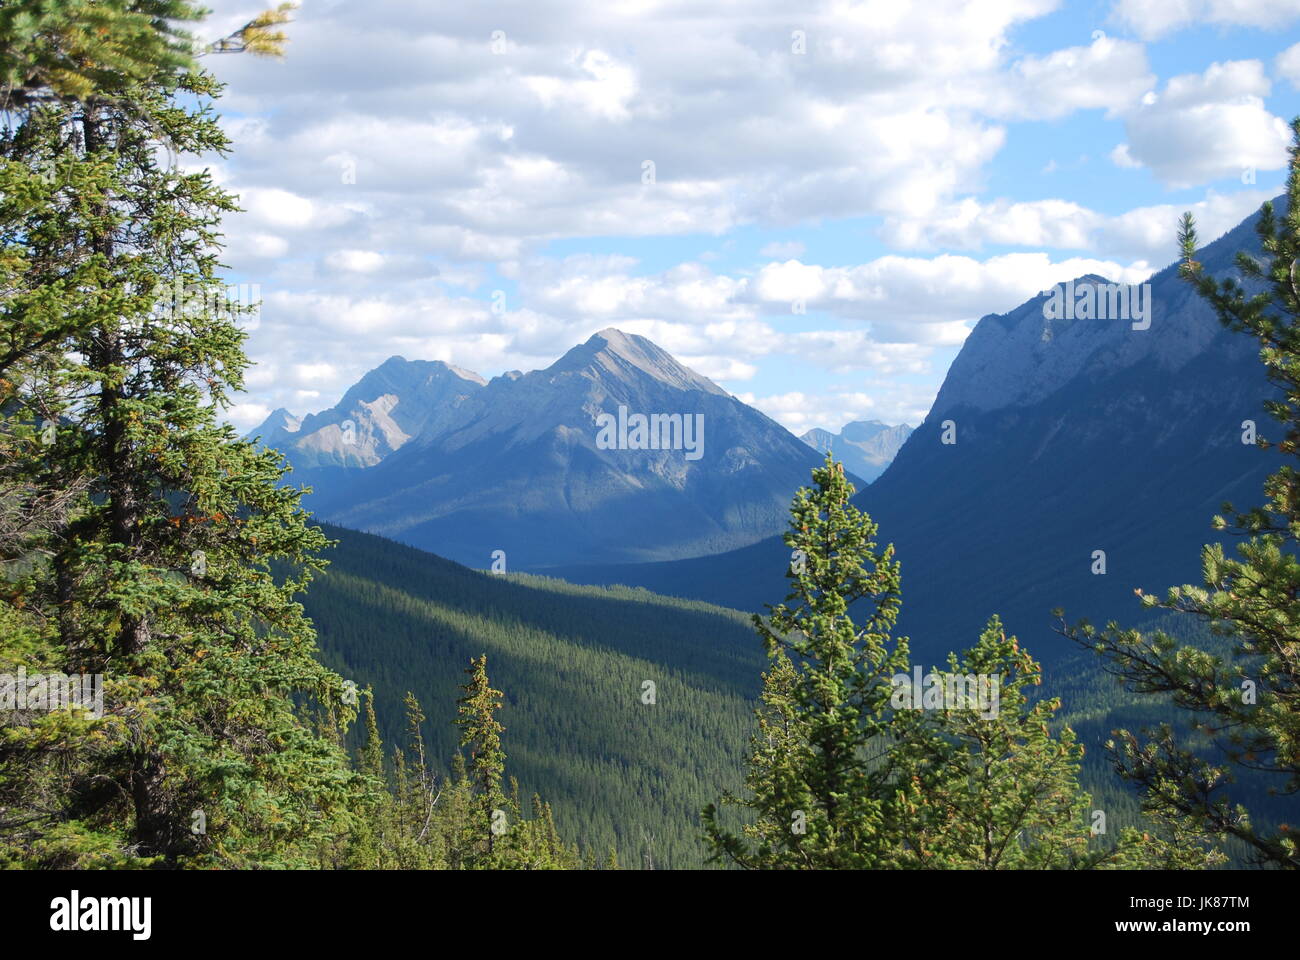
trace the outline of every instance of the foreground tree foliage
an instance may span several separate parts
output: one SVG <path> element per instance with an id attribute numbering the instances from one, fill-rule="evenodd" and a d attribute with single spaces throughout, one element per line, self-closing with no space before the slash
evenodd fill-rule
<path id="1" fill-rule="evenodd" d="M 0 140 L 6 175 L 5 260 L 15 282 L 6 303 L 4 496 L 18 513 L 63 497 L 48 522 L 26 528 L 9 548 L 26 572 L 10 582 L 8 602 L 25 612 L 34 651 L 5 649 L 6 669 L 37 659 L 48 672 L 104 677 L 104 716 L 74 710 L 18 715 L 2 729 L 6 856 L 28 865 L 295 866 L 308 864 L 322 839 L 350 829 L 352 805 L 370 786 L 320 724 L 346 725 L 353 714 L 342 679 L 317 663 L 312 631 L 294 597 L 321 565 L 314 555 L 327 543 L 298 507 L 299 493 L 278 486 L 284 472 L 277 456 L 241 441 L 219 418 L 247 365 L 237 318 L 245 308 L 218 295 L 218 222 L 236 203 L 204 172 L 188 173 L 166 162 L 166 156 L 222 154 L 230 147 L 208 105 L 221 91 L 209 75 L 178 60 L 176 36 L 161 26 L 147 34 L 158 17 L 196 13 L 185 4 L 116 4 L 109 9 L 157 41 L 124 71 L 112 57 L 99 68 L 42 98 L 26 88 L 30 106 Z M 288 576 L 273 576 L 272 562 L 287 564 Z"/>
<path id="2" fill-rule="evenodd" d="M 1041 682 L 1041 667 L 991 618 L 975 647 L 930 674 L 942 681 L 988 678 L 983 699 L 970 687 L 961 701 L 913 702 L 907 640 L 890 636 L 901 604 L 900 571 L 891 546 L 877 549 L 877 525 L 849 502 L 854 489 L 831 456 L 813 475 L 815 487 L 796 494 L 786 543 L 792 549 L 792 594 L 765 619 L 754 617 L 772 664 L 765 681 L 746 781 L 749 797 L 724 796 L 723 805 L 740 807 L 747 818 L 737 833 L 722 826 L 719 807 L 706 807 L 703 820 L 714 859 L 750 868 L 850 869 L 855 868 L 1082 868 L 1209 865 L 1222 860 L 1194 831 L 1166 825 L 1143 832 L 1131 826 L 1112 839 L 1094 828 L 1089 797 L 1078 785 L 1082 749 L 1068 728 L 1055 735 L 1050 727 L 1057 700 L 1031 700 L 1026 689 Z M 855 621 L 853 604 L 866 604 Z"/>
<path id="3" fill-rule="evenodd" d="M 1205 868 L 1227 860 L 1201 836 L 1180 822 L 1152 821 L 1146 831 L 1131 825 L 1122 827 L 1112 843 L 1108 842 L 1105 814 L 1078 785 L 1084 751 L 1069 726 L 1052 733 L 1053 718 L 1061 706 L 1059 699 L 1033 699 L 1032 688 L 1042 684 L 1042 667 L 991 617 L 977 644 L 960 657 L 951 653 L 947 671 L 935 673 L 943 678 L 989 677 L 998 679 L 997 711 L 956 708 L 903 716 L 899 747 L 913 773 L 900 791 L 899 822 L 903 841 L 896 866 L 991 869 Z"/>
<path id="4" fill-rule="evenodd" d="M 224 154 L 230 146 L 210 108 L 221 87 L 195 64 L 191 40 L 170 25 L 201 16 L 191 3 L 109 0 L 93 3 L 16 3 L 0 9 L 0 73 L 13 113 L 0 138 L 0 290 L 4 308 L 0 351 L 0 672 L 102 677 L 103 711 L 15 702 L 0 712 L 0 865 L 30 867 L 303 867 L 330 864 L 388 803 L 403 812 L 425 787 L 423 755 L 391 800 L 373 755 L 357 769 L 343 744 L 358 707 L 354 689 L 318 661 L 314 632 L 295 597 L 324 565 L 318 555 L 328 542 L 299 506 L 301 492 L 281 485 L 285 470 L 279 455 L 241 440 L 220 420 L 248 365 L 238 318 L 256 305 L 230 300 L 219 277 L 219 220 L 238 207 L 206 172 L 180 169 L 174 158 Z M 510 805 L 481 791 L 490 771 L 474 768 L 474 780 L 453 783 L 449 807 L 463 794 L 466 830 L 490 839 L 447 866 L 510 865 L 475 818 L 486 802 Z M 258 18 L 212 49 L 276 54 L 286 7 Z"/>
<path id="5" fill-rule="evenodd" d="M 773 663 L 766 677 L 759 733 L 747 782 L 757 823 L 746 831 L 758 847 L 720 829 L 714 807 L 705 809 L 706 830 L 717 853 L 745 866 L 867 869 L 884 865 L 894 841 L 887 830 L 897 777 L 888 749 L 890 678 L 908 668 L 906 639 L 890 642 L 901 601 L 899 565 L 890 546 L 876 553 L 876 525 L 849 502 L 854 489 L 829 454 L 825 465 L 812 473 L 816 489 L 801 488 L 791 506 L 791 527 L 784 537 L 793 557 L 787 573 L 793 592 L 764 619 L 755 614 L 754 623 Z M 862 599 L 869 604 L 860 624 L 851 617 L 848 606 Z"/>
<path id="6" fill-rule="evenodd" d="M 1119 773 L 1141 789 L 1145 809 L 1170 820 L 1188 821 L 1217 838 L 1239 841 L 1258 865 L 1294 869 L 1300 866 L 1294 823 L 1263 824 L 1231 796 L 1239 774 L 1268 783 L 1270 793 L 1292 798 L 1300 789 L 1300 564 L 1295 556 L 1300 537 L 1300 473 L 1286 464 L 1265 481 L 1266 504 L 1240 513 L 1225 503 L 1227 517 L 1214 517 L 1215 529 L 1230 529 L 1244 538 L 1233 557 L 1218 543 L 1202 550 L 1202 584 L 1170 588 L 1165 598 L 1141 596 L 1145 606 L 1201 619 L 1225 641 L 1226 651 L 1179 643 L 1164 631 L 1124 630 L 1112 623 L 1103 631 L 1086 624 L 1063 631 L 1102 656 L 1106 668 L 1138 693 L 1163 695 L 1190 718 L 1186 725 L 1201 741 L 1194 750 L 1171 724 L 1138 735 L 1122 729 L 1108 745 Z M 1236 262 L 1243 279 L 1209 277 L 1196 260 L 1197 239 L 1193 217 L 1185 214 L 1180 231 L 1183 275 L 1211 305 L 1227 328 L 1255 336 L 1268 377 L 1281 391 L 1266 407 L 1286 428 L 1277 450 L 1294 456 L 1300 449 L 1300 289 L 1297 285 L 1297 262 L 1300 257 L 1300 120 L 1295 121 L 1285 210 L 1280 215 L 1269 202 L 1262 206 L 1257 226 L 1265 259 L 1241 253 Z M 1263 288 L 1250 295 L 1246 282 Z M 1261 438 L 1260 448 L 1275 446 Z"/>

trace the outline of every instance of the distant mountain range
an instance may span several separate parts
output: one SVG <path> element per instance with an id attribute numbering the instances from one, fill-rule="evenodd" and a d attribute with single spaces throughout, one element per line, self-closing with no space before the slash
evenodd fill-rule
<path id="1" fill-rule="evenodd" d="M 367 374 L 344 394 L 340 402 L 330 409 L 298 419 L 281 407 L 252 433 L 261 437 L 264 444 L 292 453 L 292 463 L 299 470 L 334 467 L 355 469 L 374 466 L 418 434 L 444 429 L 475 392 L 486 385 L 479 375 L 439 361 L 409 361 L 395 356 Z"/>
<path id="2" fill-rule="evenodd" d="M 1255 340 L 1227 330 L 1172 266 L 1151 277 L 1149 327 L 1131 317 L 1054 319 L 1047 292 L 1005 314 L 986 315 L 967 338 L 924 422 L 911 434 L 887 470 L 855 499 L 880 525 L 881 542 L 894 542 L 902 568 L 904 605 L 900 628 L 911 637 L 914 657 L 936 659 L 972 643 L 985 619 L 997 611 L 1034 653 L 1050 663 L 1072 647 L 1054 633 L 1050 609 L 1061 605 L 1069 618 L 1141 620 L 1134 588 L 1160 592 L 1174 583 L 1198 582 L 1201 545 L 1222 538 L 1209 525 L 1225 500 L 1244 506 L 1262 502 L 1262 481 L 1283 459 L 1242 442 L 1244 421 L 1253 420 L 1264 437 L 1277 429 L 1262 405 L 1275 392 L 1264 376 Z M 607 568 L 573 565 L 553 572 L 576 582 L 628 584 L 754 611 L 785 597 L 788 550 L 776 537 L 719 557 Z M 1238 250 L 1259 251 L 1252 217 L 1201 251 L 1197 258 L 1218 276 L 1238 275 L 1233 261 Z M 1075 280 L 1076 292 L 1113 292 L 1097 275 Z"/>
<path id="3" fill-rule="evenodd" d="M 324 520 L 390 537 L 475 567 L 488 567 L 501 550 L 508 570 L 545 568 L 557 564 L 605 564 L 710 555 L 751 544 L 783 529 L 791 495 L 821 458 L 785 428 L 684 366 L 644 337 L 607 328 L 541 371 L 509 373 L 489 381 L 445 363 L 392 358 L 357 382 L 334 408 L 299 419 L 280 409 L 252 433 L 285 453 L 296 470 L 290 479 L 315 488 L 306 505 Z"/>
<path id="4" fill-rule="evenodd" d="M 838 434 L 819 428 L 810 429 L 799 438 L 821 453 L 831 452 L 845 466 L 846 470 L 869 482 L 879 477 L 893 460 L 914 428 L 906 424 L 891 426 L 876 420 L 851 422 L 844 425 Z"/>

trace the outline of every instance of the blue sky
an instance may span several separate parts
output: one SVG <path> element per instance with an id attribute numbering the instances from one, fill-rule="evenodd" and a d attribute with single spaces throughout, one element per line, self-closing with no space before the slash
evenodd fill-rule
<path id="1" fill-rule="evenodd" d="M 1182 209 L 1195 211 L 1207 239 L 1225 231 L 1282 188 L 1289 119 L 1300 113 L 1300 0 L 1151 0 L 808 3 L 795 15 L 784 2 L 545 1 L 462 5 L 306 0 L 296 16 L 284 62 L 225 56 L 211 61 L 229 88 L 220 106 L 237 146 L 232 157 L 205 161 L 247 208 L 226 223 L 233 280 L 258 284 L 265 305 L 250 327 L 251 389 L 230 416 L 246 429 L 280 405 L 300 414 L 332 405 L 347 386 L 391 354 L 451 361 L 485 375 L 542 367 L 604 326 L 643 334 L 797 432 L 867 418 L 918 423 L 964 338 L 982 314 L 1008 311 L 1047 286 L 1090 271 L 1133 282 L 1172 261 L 1174 224 Z M 208 35 L 239 25 L 260 5 L 216 1 Z"/>

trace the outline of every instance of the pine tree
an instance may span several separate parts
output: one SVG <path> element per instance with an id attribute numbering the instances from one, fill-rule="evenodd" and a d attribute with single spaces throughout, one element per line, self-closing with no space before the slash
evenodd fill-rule
<path id="1" fill-rule="evenodd" d="M 1244 538 L 1233 557 L 1217 543 L 1202 550 L 1202 584 L 1171 588 L 1164 599 L 1141 595 L 1144 606 L 1197 617 L 1225 639 L 1226 651 L 1180 644 L 1164 631 L 1123 630 L 1113 623 L 1100 632 L 1086 623 L 1063 631 L 1102 656 L 1108 669 L 1138 692 L 1165 696 L 1189 717 L 1191 730 L 1214 745 L 1214 753 L 1195 748 L 1168 723 L 1142 736 L 1122 729 L 1108 745 L 1119 774 L 1139 786 L 1145 810 L 1167 823 L 1191 826 L 1221 840 L 1235 838 L 1260 865 L 1300 868 L 1294 824 L 1265 825 L 1230 796 L 1237 772 L 1270 784 L 1270 791 L 1292 797 L 1300 788 L 1300 566 L 1295 553 L 1300 534 L 1300 472 L 1286 464 L 1266 479 L 1264 505 L 1240 512 L 1225 504 L 1225 515 L 1213 518 L 1215 529 L 1232 529 Z M 1239 253 L 1236 264 L 1242 278 L 1209 276 L 1196 259 L 1197 238 L 1193 216 L 1185 214 L 1180 228 L 1181 272 L 1227 328 L 1256 337 L 1267 376 L 1281 391 L 1266 407 L 1284 427 L 1284 438 L 1274 444 L 1260 437 L 1257 445 L 1295 456 L 1300 449 L 1300 297 L 1296 265 L 1300 255 L 1300 121 L 1294 121 L 1285 211 L 1279 216 L 1270 202 L 1261 207 L 1257 227 L 1265 258 Z"/>
<path id="2" fill-rule="evenodd" d="M 459 710 L 456 723 L 461 729 L 460 745 L 470 749 L 469 779 L 473 793 L 472 832 L 481 840 L 481 850 L 476 851 L 468 860 L 472 866 L 494 866 L 498 834 L 508 831 L 511 826 L 506 818 L 506 802 L 501 785 L 505 762 L 500 737 L 505 728 L 496 720 L 496 712 L 502 708 L 501 692 L 491 687 L 486 670 L 486 655 L 482 655 L 465 671 L 471 679 L 461 687 L 465 695 L 458 700 Z"/>
<path id="3" fill-rule="evenodd" d="M 5 110 L 28 109 L 39 104 L 71 99 L 85 101 L 95 97 L 119 97 L 129 91 L 131 84 L 149 80 L 160 72 L 179 72 L 193 68 L 194 44 L 176 25 L 198 19 L 202 13 L 194 4 L 180 0 L 49 0 L 12 0 L 0 6 L 0 86 Z"/>
<path id="4" fill-rule="evenodd" d="M 509 796 L 501 788 L 505 759 L 499 740 L 501 728 L 494 718 L 500 693 L 491 689 L 486 676 L 486 658 L 473 661 L 457 721 L 473 754 L 469 765 L 458 752 L 452 759 L 450 778 L 442 778 L 429 767 L 422 727 L 427 720 L 416 696 L 406 694 L 407 746 L 394 750 L 390 791 L 370 807 L 370 818 L 354 832 L 344 860 L 351 865 L 365 867 L 379 865 L 401 869 L 575 869 L 582 865 L 581 852 L 562 843 L 550 806 L 534 794 L 531 819 L 523 816 L 518 782 L 512 777 Z M 367 706 L 367 738 L 358 760 L 362 773 L 374 777 L 382 754 L 374 712 Z M 491 828 L 499 822 L 508 828 L 498 835 Z"/>
<path id="5" fill-rule="evenodd" d="M 813 756 L 796 718 L 794 698 L 797 676 L 789 659 L 781 649 L 772 654 L 770 670 L 763 675 L 764 682 L 759 707 L 755 712 L 757 729 L 750 741 L 749 766 L 745 778 L 745 785 L 752 799 L 745 803 L 730 795 L 723 796 L 723 804 L 748 806 L 755 814 L 754 822 L 743 824 L 740 837 L 718 830 L 716 807 L 705 810 L 705 818 L 716 859 L 722 855 L 743 866 L 754 867 L 775 865 L 786 848 L 799 842 L 806 820 L 806 813 L 788 813 L 812 809 L 811 794 L 801 779 L 801 772 L 813 762 Z M 754 843 L 752 854 L 746 841 Z"/>
<path id="6" fill-rule="evenodd" d="M 21 506 L 73 493 L 48 529 L 38 529 L 21 547 L 26 572 L 6 585 L 9 605 L 21 604 L 48 646 L 44 658 L 66 672 L 104 675 L 106 711 L 102 719 L 62 712 L 3 727 L 5 755 L 33 768 L 27 781 L 5 780 L 5 856 L 24 865 L 307 866 L 353 823 L 351 810 L 368 787 L 336 744 L 315 729 L 321 717 L 348 723 L 355 713 L 341 678 L 317 662 L 312 630 L 294 597 L 322 565 L 316 555 L 326 542 L 298 506 L 299 492 L 282 486 L 281 458 L 242 441 L 219 418 L 247 368 L 238 317 L 245 308 L 219 298 L 219 221 L 237 207 L 206 170 L 189 171 L 165 162 L 165 156 L 222 154 L 230 147 L 209 107 L 221 88 L 200 69 L 178 65 L 175 37 L 160 29 L 156 43 L 176 56 L 148 54 L 125 71 L 102 48 L 103 62 L 80 79 L 60 73 L 57 50 L 80 51 L 70 27 L 48 49 L 18 57 L 26 109 L 0 140 L 6 183 L 22 189 L 3 209 L 6 322 L 3 441 L 6 452 L 0 484 Z M 78 4 L 150 19 L 194 11 L 186 3 Z M 57 95 L 36 96 L 42 82 Z"/>
<path id="7" fill-rule="evenodd" d="M 359 750 L 356 765 L 359 771 L 374 782 L 373 800 L 368 807 L 360 810 L 357 824 L 349 837 L 347 864 L 354 869 L 385 869 L 388 865 L 386 844 L 390 835 L 393 799 L 386 774 L 382 740 L 374 707 L 374 693 L 370 687 L 365 692 L 364 728 L 365 738 Z"/>
<path id="8" fill-rule="evenodd" d="M 925 678 L 923 699 L 916 703 L 906 641 L 890 639 L 900 601 L 900 571 L 891 546 L 877 552 L 877 526 L 848 502 L 854 491 L 831 456 L 813 474 L 816 490 L 800 489 L 791 507 L 792 593 L 767 621 L 753 620 L 768 649 L 769 662 L 750 748 L 746 798 L 723 797 L 747 817 L 736 834 L 721 825 L 718 808 L 710 805 L 702 814 L 712 859 L 758 869 L 922 868 L 968 869 L 1204 866 L 1219 861 L 1202 836 L 1177 824 L 1148 833 L 1125 829 L 1113 844 L 1094 836 L 1086 814 L 1091 803 L 1077 782 L 1082 751 L 1069 728 L 1053 735 L 1051 725 L 1059 700 L 1032 700 L 1027 691 L 1040 682 L 1041 668 L 993 616 L 974 647 Z M 856 621 L 852 605 L 866 601 Z"/>
<path id="9" fill-rule="evenodd" d="M 793 592 L 765 618 L 753 617 L 773 664 L 765 689 L 764 708 L 749 781 L 751 797 L 742 801 L 727 797 L 723 802 L 745 806 L 757 821 L 750 833 L 758 847 L 719 826 L 717 808 L 710 806 L 703 815 L 714 859 L 727 859 L 748 867 L 871 868 L 885 864 L 894 840 L 889 834 L 887 810 L 895 794 L 889 751 L 890 678 L 908 669 L 907 641 L 890 637 L 900 606 L 900 570 L 891 544 L 877 553 L 877 525 L 850 503 L 854 488 L 829 453 L 823 466 L 812 471 L 815 489 L 800 488 L 791 506 L 791 526 L 784 539 L 793 552 L 787 574 Z"/>
<path id="10" fill-rule="evenodd" d="M 1041 684 L 1041 666 L 1004 631 L 998 616 L 991 617 L 976 645 L 960 657 L 950 655 L 947 669 L 930 675 L 956 692 L 959 702 L 945 702 L 940 709 L 900 710 L 895 722 L 896 763 L 906 770 L 897 811 L 901 841 L 896 866 L 959 869 L 1082 869 L 1167 866 L 1204 867 L 1223 860 L 1198 837 L 1174 837 L 1162 830 L 1144 835 L 1135 828 L 1123 829 L 1112 844 L 1091 817 L 1092 805 L 1078 778 L 1084 750 L 1068 726 L 1055 735 L 1050 728 L 1060 699 L 1031 699 L 1030 688 Z"/>

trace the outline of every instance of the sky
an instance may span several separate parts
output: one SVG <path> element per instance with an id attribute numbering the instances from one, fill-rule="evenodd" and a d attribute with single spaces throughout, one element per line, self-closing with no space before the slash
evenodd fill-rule
<path id="1" fill-rule="evenodd" d="M 1300 114 L 1300 0 L 871 0 L 867 2 L 551 0 L 459 2 L 304 0 L 294 17 L 284 60 L 213 54 L 204 61 L 228 86 L 218 106 L 234 152 L 194 161 L 240 197 L 244 211 L 225 220 L 229 282 L 256 285 L 262 308 L 245 322 L 252 365 L 230 421 L 249 430 L 280 406 L 300 415 L 333 406 L 347 387 L 390 356 L 447 361 L 485 375 L 541 368 L 606 326 L 643 335 L 796 433 L 862 419 L 919 424 L 965 338 L 982 315 L 1007 312 L 1051 285 L 1088 273 L 1135 283 L 1174 260 L 1177 216 L 1191 209 L 1207 242 L 1282 191 L 1290 119 Z M 211 38 L 244 24 L 267 3 L 207 0 L 213 14 L 199 32 Z"/>

